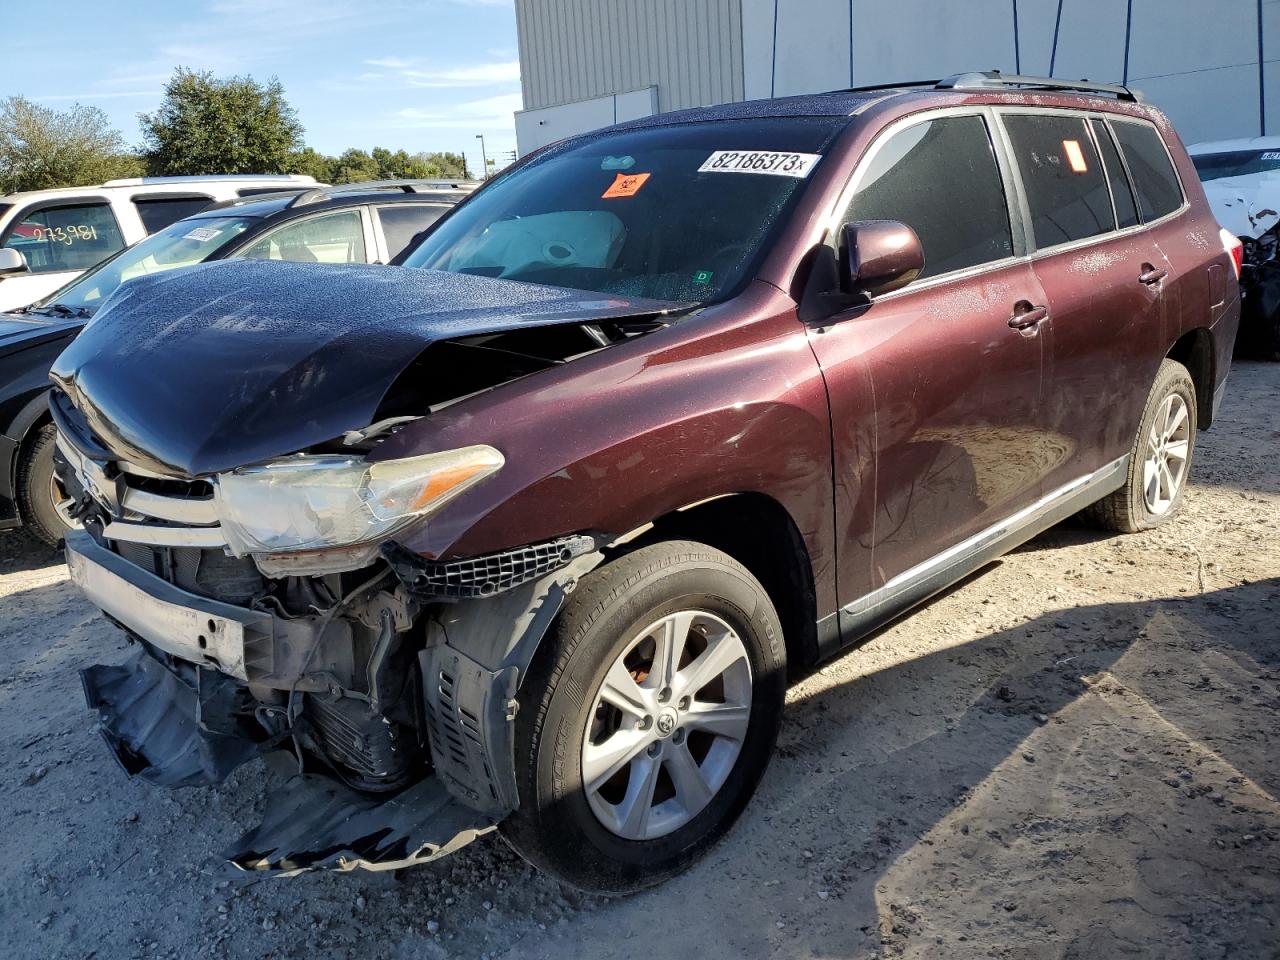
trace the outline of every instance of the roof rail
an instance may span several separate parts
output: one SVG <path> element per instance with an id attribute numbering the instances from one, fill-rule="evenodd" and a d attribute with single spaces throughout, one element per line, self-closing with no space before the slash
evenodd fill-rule
<path id="1" fill-rule="evenodd" d="M 979 89 L 999 89 L 1015 87 L 1110 95 L 1121 101 L 1141 102 L 1141 95 L 1125 86 L 1115 84 L 1095 83 L 1085 80 L 1073 81 L 1044 77 L 1004 74 L 997 70 L 984 72 L 972 72 L 960 74 L 936 82 L 936 89 L 974 90 Z"/>
<path id="2" fill-rule="evenodd" d="M 404 180 L 383 180 L 349 183 L 306 190 L 296 195 L 288 206 L 293 207 L 310 205 L 343 194 L 367 192 L 394 192 L 441 195 L 455 193 L 460 195 L 472 193 L 479 185 L 478 181 L 440 179 L 408 179 Z"/>
<path id="3" fill-rule="evenodd" d="M 278 182 L 288 184 L 316 184 L 314 177 L 308 175 L 288 174 L 217 174 L 211 175 L 154 176 L 120 178 L 107 181 L 101 185 L 105 187 L 174 184 L 210 181 L 225 182 L 260 181 L 271 183 Z"/>
<path id="4" fill-rule="evenodd" d="M 847 88 L 842 92 L 869 92 L 922 87 L 936 87 L 941 81 L 934 79 L 927 80 L 913 80 L 860 85 Z"/>

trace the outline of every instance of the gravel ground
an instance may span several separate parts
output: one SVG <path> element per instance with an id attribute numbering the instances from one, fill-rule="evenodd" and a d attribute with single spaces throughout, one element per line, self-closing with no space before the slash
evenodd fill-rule
<path id="1" fill-rule="evenodd" d="M 124 642 L 69 586 L 57 558 L 0 535 L 0 848 L 0 954 L 12 958 L 241 957 L 485 957 L 687 958 L 700 956 L 1110 958 L 1280 957 L 1280 748 L 1273 737 L 1280 700 L 1280 469 L 1280 365 L 1237 364 L 1218 426 L 1201 437 L 1185 514 L 1159 531 L 1124 538 L 1060 526 L 792 688 L 778 756 L 739 826 L 702 864 L 664 887 L 627 899 L 586 898 L 538 876 L 492 835 L 445 861 L 395 875 L 319 875 L 286 880 L 247 879 L 223 867 L 215 854 L 254 821 L 272 776 L 261 763 L 247 765 L 220 788 L 166 793 L 126 780 L 108 757 L 82 699 L 76 671 L 83 664 L 123 660 Z"/>

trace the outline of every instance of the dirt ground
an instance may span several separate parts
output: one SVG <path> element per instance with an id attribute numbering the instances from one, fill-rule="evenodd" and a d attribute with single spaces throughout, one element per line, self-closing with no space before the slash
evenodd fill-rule
<path id="1" fill-rule="evenodd" d="M 1058 527 L 793 687 L 778 756 L 738 827 L 698 868 L 662 887 L 628 899 L 595 899 L 561 889 L 526 866 L 493 835 L 443 862 L 396 875 L 319 875 L 287 880 L 247 879 L 222 866 L 216 853 L 253 823 L 271 777 L 260 763 L 243 767 L 221 788 L 165 793 L 128 781 L 109 758 L 81 698 L 78 667 L 123 659 L 126 644 L 69 586 L 57 558 L 0 535 L 0 953 L 9 958 L 248 957 L 490 957 L 674 958 L 721 957 L 1280 958 L 1280 539 L 1280 365 L 1237 364 L 1218 425 L 1201 438 L 1184 515 L 1156 532 L 1124 537 Z"/>

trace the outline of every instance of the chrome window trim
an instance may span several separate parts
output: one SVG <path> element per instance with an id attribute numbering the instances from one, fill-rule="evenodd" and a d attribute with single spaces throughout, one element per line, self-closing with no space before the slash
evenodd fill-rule
<path id="1" fill-rule="evenodd" d="M 1183 201 L 1181 206 L 1162 217 L 1128 227 L 1115 229 L 1084 238 L 1041 248 L 1034 243 L 1034 234 L 1028 229 L 1028 258 L 1033 261 L 1043 257 L 1070 252 L 1098 243 L 1128 236 L 1161 225 L 1186 213 L 1190 208 L 1190 203 L 1167 144 L 1154 123 L 1146 119 L 1124 116 L 1121 121 L 1150 126 L 1156 133 L 1168 156 L 1182 191 Z M 1093 138 L 1093 132 L 1088 120 L 1096 118 L 1106 123 L 1120 116 L 1103 111 L 1068 108 L 1009 106 L 1000 106 L 991 108 L 1003 133 L 1007 137 L 1002 116 L 1011 115 L 1071 116 L 1083 119 L 1105 172 L 1105 164 Z M 1124 174 L 1136 191 L 1122 147 L 1113 134 L 1117 151 L 1124 166 Z M 1013 170 L 1022 201 L 1025 205 L 1026 191 L 1015 159 Z M 1135 191 L 1135 204 L 1139 206 L 1139 218 L 1141 213 Z"/>
<path id="2" fill-rule="evenodd" d="M 969 279 L 1024 263 L 1031 264 L 1040 259 L 1131 236 L 1163 225 L 1186 214 L 1191 207 L 1180 173 L 1157 125 L 1148 119 L 1110 113 L 1104 110 L 1062 107 L 1008 106 L 993 104 L 976 104 L 925 110 L 902 117 L 885 126 L 859 158 L 853 172 L 825 217 L 815 242 L 835 247 L 841 217 L 861 183 L 870 162 L 889 139 L 897 133 L 918 123 L 945 117 L 980 116 L 986 122 L 992 138 L 1005 191 L 1006 206 L 1010 216 L 1010 226 L 1016 250 L 1020 233 L 1026 252 L 927 278 L 895 291 L 870 298 L 872 304 L 889 301 L 922 290 L 928 290 L 947 282 Z M 1183 203 L 1179 208 L 1159 218 L 1078 240 L 1043 248 L 1036 247 L 1027 217 L 1025 193 L 1001 114 L 1075 115 L 1085 120 L 1092 141 L 1093 131 L 1086 121 L 1096 118 L 1108 124 L 1112 121 L 1146 124 L 1155 130 L 1169 157 L 1183 194 Z M 1116 138 L 1116 148 L 1125 167 L 1124 173 L 1133 184 L 1123 152 Z M 1015 222 L 1015 205 L 1020 211 L 1021 226 Z M 1007 152 L 1008 168 L 1001 158 L 1002 149 Z"/>

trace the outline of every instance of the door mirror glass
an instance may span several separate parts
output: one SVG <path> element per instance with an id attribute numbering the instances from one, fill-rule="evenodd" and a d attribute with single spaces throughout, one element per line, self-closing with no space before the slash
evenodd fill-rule
<path id="1" fill-rule="evenodd" d="M 846 292 L 874 296 L 904 287 L 920 276 L 925 266 L 924 252 L 917 234 L 912 228 L 898 221 L 886 220 L 866 220 L 843 224 L 841 231 L 841 247 L 846 270 Z"/>
<path id="2" fill-rule="evenodd" d="M 28 266 L 24 256 L 20 251 L 10 248 L 0 248 L 0 277 L 28 272 Z"/>

